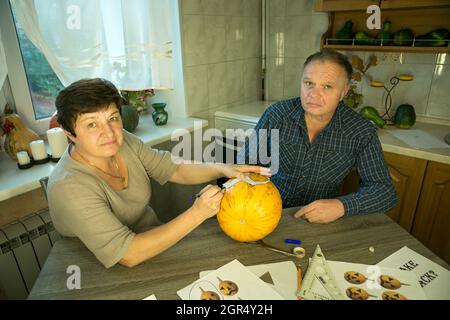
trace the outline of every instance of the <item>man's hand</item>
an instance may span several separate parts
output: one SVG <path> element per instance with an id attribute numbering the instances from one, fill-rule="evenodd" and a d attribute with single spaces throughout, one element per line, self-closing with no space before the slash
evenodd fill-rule
<path id="1" fill-rule="evenodd" d="M 294 218 L 304 217 L 308 222 L 313 223 L 328 223 L 336 220 L 344 215 L 345 211 L 343 203 L 337 199 L 320 199 L 322 200 L 317 200 L 305 206 L 294 214 Z"/>
<path id="2" fill-rule="evenodd" d="M 225 165 L 221 165 L 221 172 L 224 177 L 231 178 L 237 178 L 241 179 L 243 178 L 250 173 L 258 173 L 264 176 L 271 177 L 270 168 L 262 167 L 263 166 L 246 165 L 224 164 Z"/>

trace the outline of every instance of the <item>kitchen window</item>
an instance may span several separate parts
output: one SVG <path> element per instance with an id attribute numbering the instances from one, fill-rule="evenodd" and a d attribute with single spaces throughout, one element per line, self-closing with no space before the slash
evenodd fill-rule
<path id="1" fill-rule="evenodd" d="M 111 0 L 83 1 L 79 2 L 81 14 L 81 27 L 73 29 L 66 24 L 67 18 L 72 13 L 66 10 L 72 7 L 71 1 L 43 1 L 32 4 L 10 0 L 0 2 L 0 28 L 5 49 L 9 80 L 14 98 L 17 111 L 30 127 L 40 134 L 44 134 L 48 126 L 49 118 L 55 111 L 54 100 L 59 91 L 65 86 L 81 78 L 102 77 L 109 79 L 120 89 L 137 90 L 148 88 L 161 89 L 177 89 L 183 72 L 174 74 L 173 69 L 180 70 L 180 64 L 176 60 L 181 59 L 178 40 L 178 4 L 176 0 L 168 2 L 161 0 L 153 2 L 138 0 L 123 5 L 123 0 Z M 165 99 L 179 100 L 183 91 L 176 94 L 160 94 Z M 171 31 L 177 26 L 174 37 Z M 172 59 L 174 53 L 177 59 Z"/>

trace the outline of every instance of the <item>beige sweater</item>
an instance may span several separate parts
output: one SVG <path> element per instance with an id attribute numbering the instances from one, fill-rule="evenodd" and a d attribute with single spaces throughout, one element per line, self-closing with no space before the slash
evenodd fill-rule
<path id="1" fill-rule="evenodd" d="M 151 192 L 150 177 L 162 185 L 168 181 L 178 166 L 172 161 L 170 153 L 166 151 L 158 151 L 148 147 L 137 137 L 130 133 L 124 131 L 124 139 L 120 152 L 127 164 L 129 176 L 129 184 L 127 189 L 118 191 L 111 188 L 104 180 L 99 177 L 88 167 L 72 159 L 67 149 L 48 179 L 48 194 L 49 210 L 54 226 L 62 236 L 73 237 L 78 237 L 105 267 L 109 268 L 122 259 L 136 233 L 142 232 L 159 223 L 154 212 L 149 206 Z"/>

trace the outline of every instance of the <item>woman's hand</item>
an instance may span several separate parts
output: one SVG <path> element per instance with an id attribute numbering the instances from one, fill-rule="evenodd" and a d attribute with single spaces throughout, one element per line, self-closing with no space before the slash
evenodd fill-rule
<path id="1" fill-rule="evenodd" d="M 258 173 L 264 176 L 270 177 L 271 176 L 270 169 L 265 167 L 252 165 L 242 165 L 228 164 L 224 164 L 222 165 L 221 166 L 221 173 L 222 173 L 224 177 L 231 178 L 237 178 L 241 179 L 243 178 L 250 173 Z"/>
<path id="2" fill-rule="evenodd" d="M 223 197 L 223 191 L 218 186 L 208 185 L 200 191 L 201 196 L 197 198 L 193 205 L 192 204 L 192 209 L 200 214 L 205 219 L 209 218 L 215 215 L 219 212 L 220 206 L 221 201 Z"/>

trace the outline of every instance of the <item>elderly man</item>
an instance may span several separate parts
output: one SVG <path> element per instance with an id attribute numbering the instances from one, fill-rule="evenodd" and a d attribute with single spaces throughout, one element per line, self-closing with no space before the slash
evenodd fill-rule
<path id="1" fill-rule="evenodd" d="M 274 104 L 267 109 L 256 126 L 256 133 L 263 129 L 270 135 L 271 130 L 278 129 L 279 139 L 279 154 L 274 152 L 270 153 L 270 136 L 268 145 L 261 145 L 265 140 L 257 139 L 257 144 L 247 143 L 238 155 L 238 162 L 248 162 L 252 158 L 261 163 L 261 159 L 257 158 L 259 148 L 268 148 L 272 162 L 278 157 L 279 167 L 271 179 L 280 191 L 284 207 L 305 206 L 297 212 L 294 217 L 303 217 L 313 223 L 328 223 L 346 215 L 386 212 L 395 206 L 397 198 L 383 155 L 375 126 L 370 122 L 341 102 L 348 90 L 353 68 L 345 56 L 333 50 L 323 50 L 312 55 L 305 61 L 301 84 L 301 97 L 281 101 Z M 355 167 L 361 180 L 359 190 L 355 193 L 341 196 L 339 192 L 343 179 Z"/>

